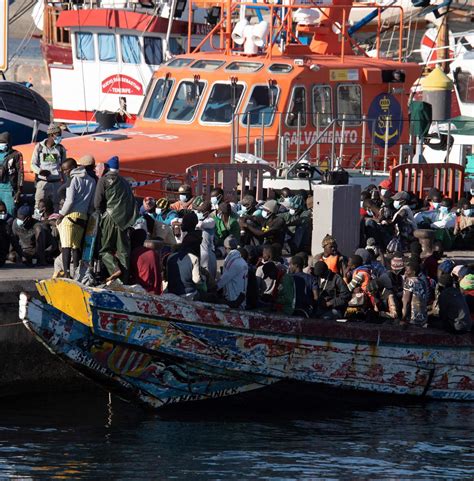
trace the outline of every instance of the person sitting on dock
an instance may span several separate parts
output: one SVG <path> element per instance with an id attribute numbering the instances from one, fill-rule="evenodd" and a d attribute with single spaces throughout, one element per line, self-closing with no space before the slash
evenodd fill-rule
<path id="1" fill-rule="evenodd" d="M 81 246 L 89 214 L 92 212 L 96 183 L 87 173 L 83 166 L 78 166 L 74 159 L 67 159 L 61 166 L 64 177 L 70 180 L 67 188 L 65 201 L 59 213 L 57 224 L 60 237 L 64 271 L 64 277 L 69 278 L 70 273 L 71 253 L 73 264 L 73 273 L 78 268 L 81 255 Z"/>
<path id="2" fill-rule="evenodd" d="M 23 158 L 20 152 L 12 148 L 10 132 L 4 132 L 0 134 L 0 198 L 5 204 L 10 215 L 14 215 L 15 211 L 15 206 L 19 204 L 22 192 L 24 175 L 23 166 Z"/>
<path id="3" fill-rule="evenodd" d="M 328 267 L 326 263 L 322 261 L 317 261 L 313 268 L 314 275 L 316 279 L 317 292 L 316 309 L 313 317 L 334 320 L 343 318 L 349 302 L 351 298 L 351 294 L 346 285 L 342 277 L 337 273 L 332 272 Z"/>
<path id="4" fill-rule="evenodd" d="M 178 188 L 178 195 L 179 197 L 177 201 L 170 205 L 171 210 L 179 212 L 181 211 L 190 210 L 194 199 L 193 198 L 191 185 L 183 184 Z"/>
<path id="5" fill-rule="evenodd" d="M 48 137 L 36 145 L 32 155 L 31 164 L 31 169 L 35 176 L 36 181 L 35 204 L 36 208 L 40 199 L 52 198 L 56 213 L 58 210 L 59 202 L 58 191 L 61 185 L 62 176 L 61 175 L 61 165 L 66 159 L 66 150 L 61 143 L 62 137 L 62 131 L 59 125 L 55 124 L 51 124 L 47 130 Z"/>
<path id="6" fill-rule="evenodd" d="M 108 282 L 120 277 L 124 283 L 128 280 L 130 248 L 129 228 L 134 224 L 137 216 L 137 208 L 134 196 L 129 183 L 126 179 L 119 175 L 119 158 L 115 156 L 106 161 L 104 174 L 98 181 L 95 193 L 94 204 L 95 210 L 101 213 L 100 226 L 100 245 L 99 256 L 109 274 Z"/>
<path id="7" fill-rule="evenodd" d="M 406 266 L 405 271 L 404 291 L 402 301 L 402 314 L 401 325 L 405 326 L 409 324 L 420 327 L 427 327 L 428 323 L 428 313 L 427 306 L 429 294 L 425 284 L 419 277 L 421 270 L 420 264 L 411 260 Z"/>
<path id="8" fill-rule="evenodd" d="M 226 304 L 233 308 L 243 309 L 246 305 L 248 274 L 248 267 L 247 263 L 242 257 L 238 249 L 238 241 L 234 236 L 230 235 L 224 240 L 224 244 L 226 255 L 224 262 L 222 275 L 217 282 L 217 289 L 222 291 Z"/>

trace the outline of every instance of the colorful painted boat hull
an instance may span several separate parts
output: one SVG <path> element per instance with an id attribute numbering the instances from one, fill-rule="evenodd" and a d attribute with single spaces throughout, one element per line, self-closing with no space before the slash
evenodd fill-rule
<path id="1" fill-rule="evenodd" d="M 360 323 L 345 323 L 274 316 L 255 312 L 231 310 L 225 307 L 185 301 L 173 295 L 153 296 L 142 294 L 100 289 L 82 288 L 76 282 L 63 280 L 40 282 L 40 291 L 50 304 L 88 324 L 92 338 L 139 351 L 160 359 L 169 359 L 187 366 L 199 366 L 211 379 L 216 372 L 231 379 L 252 380 L 264 385 L 273 382 L 289 380 L 354 390 L 427 398 L 474 401 L 474 358 L 471 335 L 456 336 L 437 330 L 414 328 L 402 330 L 397 327 Z M 68 289 L 75 289 L 74 302 L 63 300 Z"/>

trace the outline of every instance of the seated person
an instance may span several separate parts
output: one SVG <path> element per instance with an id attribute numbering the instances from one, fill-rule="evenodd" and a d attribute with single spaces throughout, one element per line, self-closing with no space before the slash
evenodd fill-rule
<path id="1" fill-rule="evenodd" d="M 178 214 L 176 210 L 171 209 L 171 206 L 169 200 L 165 198 L 161 198 L 156 202 L 155 213 L 155 221 L 160 222 L 167 225 L 171 225 L 174 220 L 178 218 Z"/>
<path id="2" fill-rule="evenodd" d="M 240 230 L 238 216 L 232 212 L 230 204 L 227 202 L 221 202 L 218 207 L 218 212 L 214 215 L 215 225 L 215 242 L 216 246 L 222 246 L 226 237 L 231 236 L 237 239 L 240 239 Z"/>
<path id="3" fill-rule="evenodd" d="M 455 240 L 455 249 L 468 249 L 472 250 L 474 247 L 474 206 L 466 199 L 461 199 L 459 203 L 459 208 L 456 215 L 454 230 Z"/>
<path id="4" fill-rule="evenodd" d="M 291 258 L 289 265 L 289 271 L 293 278 L 295 289 L 295 311 L 302 311 L 308 315 L 312 313 L 314 303 L 318 296 L 318 292 L 317 288 L 316 279 L 311 275 L 303 272 L 304 264 L 304 259 L 300 256 L 296 255 Z"/>
<path id="5" fill-rule="evenodd" d="M 286 227 L 286 235 L 290 251 L 293 255 L 301 250 L 306 249 L 310 252 L 311 236 L 310 228 L 311 224 L 311 212 L 306 209 L 305 203 L 303 197 L 300 195 L 296 195 L 290 198 L 289 207 L 288 211 L 278 215 L 284 219 Z"/>
<path id="6" fill-rule="evenodd" d="M 335 238 L 328 234 L 322 239 L 322 244 L 323 252 L 317 255 L 316 256 L 316 260 L 320 260 L 327 264 L 329 270 L 342 276 L 344 272 L 344 266 L 345 262 L 344 258 L 338 251 L 337 243 Z"/>
<path id="7" fill-rule="evenodd" d="M 276 200 L 267 200 L 261 208 L 261 218 L 245 216 L 240 217 L 239 221 L 240 225 L 240 230 L 244 232 L 244 236 L 248 233 L 251 239 L 258 243 L 278 243 L 283 246 L 284 242 L 285 230 L 285 222 L 281 217 L 277 216 L 278 204 Z"/>
<path id="8" fill-rule="evenodd" d="M 469 332 L 472 328 L 472 323 L 471 314 L 466 299 L 458 288 L 453 286 L 453 278 L 450 273 L 441 272 L 439 275 L 439 294 L 438 298 L 439 318 L 445 328 L 452 332 L 460 333 Z"/>
<path id="9" fill-rule="evenodd" d="M 39 265 L 46 265 L 48 261 L 52 261 L 52 257 L 47 258 L 48 249 L 51 245 L 51 235 L 48 229 L 43 224 L 32 217 L 33 212 L 30 207 L 25 205 L 18 209 L 17 217 L 12 224 L 12 245 L 15 252 L 24 264 L 32 264 L 34 260 Z"/>
<path id="10" fill-rule="evenodd" d="M 224 192 L 222 188 L 217 187 L 213 189 L 210 193 L 210 200 L 213 212 L 217 212 L 218 210 L 219 204 L 224 201 Z"/>
<path id="11" fill-rule="evenodd" d="M 396 297 L 389 276 L 383 276 L 369 282 L 368 290 L 371 295 L 373 311 L 380 319 L 401 319 L 401 305 L 400 300 Z"/>
<path id="12" fill-rule="evenodd" d="M 428 323 L 428 310 L 427 308 L 429 295 L 426 284 L 419 277 L 421 270 L 420 264 L 411 260 L 406 266 L 405 271 L 404 291 L 402 299 L 402 314 L 401 325 L 412 325 L 420 327 L 427 327 Z"/>
<path id="13" fill-rule="evenodd" d="M 317 261 L 313 268 L 314 275 L 316 279 L 317 295 L 315 317 L 326 319 L 342 319 L 347 308 L 351 295 L 342 277 L 337 273 L 332 272 L 324 261 Z"/>
<path id="14" fill-rule="evenodd" d="M 371 272 L 370 268 L 368 264 L 370 258 L 371 257 L 367 256 L 367 263 L 364 263 L 363 258 L 359 255 L 353 255 L 349 257 L 348 264 L 348 273 L 346 279 L 349 291 L 353 291 L 357 289 L 367 292 L 367 288 L 369 283 L 371 279 Z"/>
<path id="15" fill-rule="evenodd" d="M 273 281 L 273 288 L 271 292 L 262 296 L 262 306 L 272 311 L 292 315 L 294 311 L 295 303 L 295 286 L 292 276 L 288 274 L 273 261 L 268 261 L 263 267 L 263 272 L 264 280 L 268 278 Z"/>
<path id="16" fill-rule="evenodd" d="M 450 229 L 454 228 L 456 217 L 454 212 L 451 212 L 452 206 L 452 201 L 448 198 L 444 198 L 438 208 L 434 208 L 431 210 L 418 212 L 415 216 L 415 220 L 419 228 L 444 229 Z"/>

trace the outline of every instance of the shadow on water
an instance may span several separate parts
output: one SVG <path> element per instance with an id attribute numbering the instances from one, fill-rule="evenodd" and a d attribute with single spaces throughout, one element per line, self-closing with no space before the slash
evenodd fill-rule
<path id="1" fill-rule="evenodd" d="M 45 396 L 3 400 L 0 404 L 0 479 L 18 477 L 25 479 L 95 479 L 107 477 L 111 479 L 279 479 L 472 479 L 474 474 L 473 434 L 474 430 L 474 406 L 460 403 L 389 403 L 354 401 L 344 392 L 336 398 L 289 397 L 277 392 L 257 403 L 250 397 L 237 404 L 230 403 L 190 405 L 184 409 L 173 409 L 160 414 L 148 412 L 101 392 Z"/>

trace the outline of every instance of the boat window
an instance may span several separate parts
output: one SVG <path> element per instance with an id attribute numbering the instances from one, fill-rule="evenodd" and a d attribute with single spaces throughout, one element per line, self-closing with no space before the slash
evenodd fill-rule
<path id="1" fill-rule="evenodd" d="M 166 64 L 169 67 L 180 68 L 188 65 L 195 59 L 183 58 L 178 58 L 172 60 Z"/>
<path id="2" fill-rule="evenodd" d="M 205 83 L 201 81 L 194 81 L 188 80 L 180 83 L 167 116 L 168 120 L 184 122 L 192 120 L 195 113 L 204 89 Z"/>
<path id="3" fill-rule="evenodd" d="M 270 72 L 277 73 L 286 73 L 290 72 L 293 68 L 292 66 L 288 64 L 275 63 L 271 65 L 270 65 L 268 69 Z"/>
<path id="4" fill-rule="evenodd" d="M 317 119 L 319 116 L 319 127 L 325 127 L 330 124 L 333 117 L 332 104 L 332 96 L 331 87 L 327 86 L 313 86 L 312 95 L 313 121 L 314 126 L 318 126 Z"/>
<path id="5" fill-rule="evenodd" d="M 298 87 L 294 87 L 289 108 L 287 113 L 286 122 L 288 126 L 292 127 L 296 127 L 298 124 L 298 118 L 300 118 L 300 126 L 306 126 L 306 91 L 305 87 L 299 86 Z"/>
<path id="6" fill-rule="evenodd" d="M 93 33 L 83 32 L 77 32 L 76 35 L 76 58 L 80 60 L 95 61 L 95 53 L 93 37 Z"/>
<path id="7" fill-rule="evenodd" d="M 243 124 L 246 125 L 248 121 L 250 125 L 262 125 L 269 126 L 272 124 L 277 105 L 279 90 L 277 86 L 257 85 L 253 89 L 242 119 Z"/>
<path id="8" fill-rule="evenodd" d="M 227 66 L 225 70 L 230 71 L 236 71 L 245 73 L 248 72 L 255 72 L 261 69 L 263 65 L 262 63 L 252 62 L 233 62 L 228 65 Z"/>
<path id="9" fill-rule="evenodd" d="M 474 103 L 474 79 L 470 72 L 459 70 L 455 71 L 455 79 L 460 101 L 464 103 Z"/>
<path id="10" fill-rule="evenodd" d="M 169 51 L 174 55 L 180 55 L 185 53 L 185 51 L 182 45 L 182 37 L 176 38 L 178 37 L 170 37 L 169 40 Z"/>
<path id="11" fill-rule="evenodd" d="M 339 85 L 337 89 L 337 106 L 339 122 L 342 122 L 343 115 L 345 115 L 346 125 L 356 125 L 360 124 L 361 115 L 361 90 L 360 85 L 352 84 L 346 84 L 344 85 Z"/>
<path id="12" fill-rule="evenodd" d="M 235 111 L 243 92 L 244 86 L 240 84 L 217 83 L 213 85 L 208 101 L 201 117 L 201 121 L 213 123 L 230 123 L 232 120 L 232 116 Z"/>
<path id="13" fill-rule="evenodd" d="M 149 65 L 159 65 L 163 62 L 162 45 L 162 39 L 158 37 L 150 37 L 144 36 L 144 52 L 145 62 Z"/>
<path id="14" fill-rule="evenodd" d="M 225 63 L 224 61 L 214 60 L 199 60 L 195 62 L 194 62 L 191 67 L 193 69 L 214 70 L 218 69 L 221 66 Z"/>
<path id="15" fill-rule="evenodd" d="M 100 61 L 109 62 L 117 62 L 116 39 L 114 34 L 105 34 L 99 33 L 98 36 L 99 58 Z"/>
<path id="16" fill-rule="evenodd" d="M 157 120 L 161 117 L 165 103 L 171 90 L 173 84 L 173 80 L 160 78 L 157 81 L 154 87 L 145 110 L 144 116 L 145 118 Z"/>
<path id="17" fill-rule="evenodd" d="M 121 35 L 121 48 L 122 60 L 124 63 L 139 64 L 140 62 L 140 46 L 138 36 L 132 35 Z"/>

